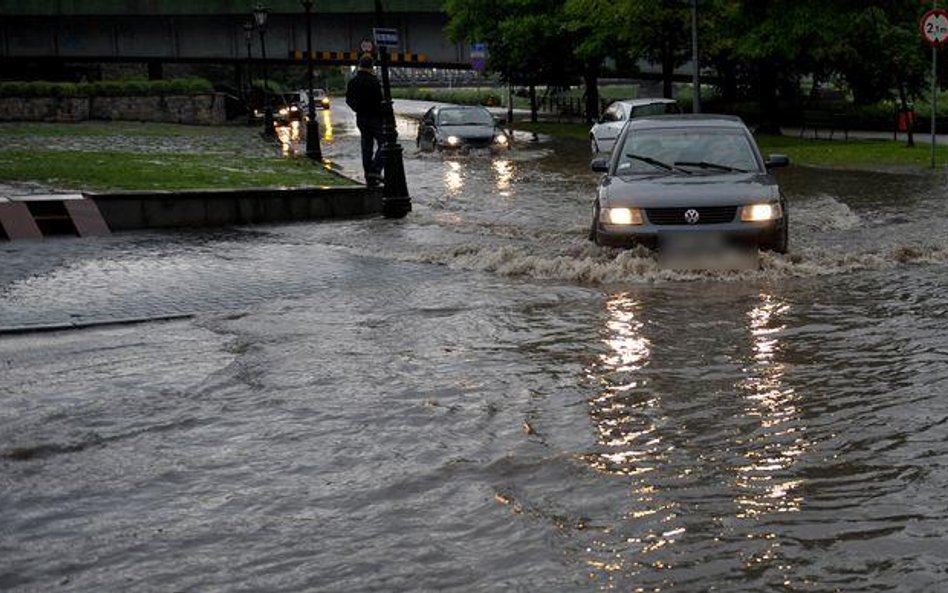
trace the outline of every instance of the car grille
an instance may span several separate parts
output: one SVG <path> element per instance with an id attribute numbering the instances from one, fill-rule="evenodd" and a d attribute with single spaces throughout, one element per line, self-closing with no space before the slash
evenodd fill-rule
<path id="1" fill-rule="evenodd" d="M 685 213 L 689 210 L 693 209 L 698 212 L 699 218 L 695 225 L 730 223 L 734 220 L 737 210 L 737 206 L 715 206 L 713 207 L 701 207 L 693 208 L 686 207 L 664 208 L 646 208 L 646 215 L 650 223 L 656 225 L 689 225 L 685 218 Z"/>
<path id="2" fill-rule="evenodd" d="M 491 137 L 484 138 L 463 138 L 463 144 L 470 147 L 477 148 L 484 148 L 488 147 L 492 144 L 493 138 Z"/>

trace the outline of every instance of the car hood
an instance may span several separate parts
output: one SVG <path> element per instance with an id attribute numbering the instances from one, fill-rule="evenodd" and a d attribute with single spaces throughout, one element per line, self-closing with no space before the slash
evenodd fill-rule
<path id="1" fill-rule="evenodd" d="M 453 135 L 463 139 L 477 139 L 492 138 L 495 134 L 495 127 L 486 125 L 455 125 L 451 126 L 443 126 L 438 129 L 439 133 L 445 137 Z"/>
<path id="2" fill-rule="evenodd" d="M 605 177 L 601 183 L 599 195 L 604 204 L 637 207 L 654 207 L 736 205 L 780 199 L 779 186 L 771 175 L 759 173 L 741 173 L 709 174 L 700 172 L 693 175 L 673 174 Z"/>

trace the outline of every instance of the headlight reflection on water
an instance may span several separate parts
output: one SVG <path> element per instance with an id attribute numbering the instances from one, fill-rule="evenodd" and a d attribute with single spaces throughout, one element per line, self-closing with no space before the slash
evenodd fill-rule
<path id="1" fill-rule="evenodd" d="M 751 339 L 751 359 L 743 370 L 746 377 L 735 385 L 744 396 L 745 417 L 757 419 L 760 426 L 741 441 L 739 450 L 744 460 L 733 467 L 735 485 L 738 492 L 734 500 L 737 508 L 736 518 L 750 523 L 748 539 L 759 541 L 758 547 L 742 558 L 746 570 L 756 570 L 763 566 L 770 566 L 782 571 L 787 585 L 795 578 L 790 563 L 781 562 L 780 541 L 775 533 L 754 531 L 752 526 L 768 520 L 770 515 L 799 511 L 803 503 L 801 488 L 803 481 L 792 471 L 797 462 L 813 445 L 806 437 L 806 428 L 801 418 L 800 397 L 785 381 L 787 366 L 781 359 L 780 333 L 785 327 L 780 319 L 791 309 L 788 304 L 767 293 L 760 293 L 758 300 L 745 315 Z"/>
<path id="2" fill-rule="evenodd" d="M 280 147 L 281 154 L 284 156 L 299 154 L 301 150 L 301 142 L 302 138 L 300 121 L 294 120 L 285 125 L 276 125 L 275 129 Z"/>
<path id="3" fill-rule="evenodd" d="M 634 535 L 618 541 L 608 537 L 608 531 L 593 540 L 586 550 L 586 562 L 590 575 L 605 590 L 611 589 L 630 575 L 643 570 L 663 570 L 669 568 L 655 553 L 676 543 L 687 529 L 679 523 L 677 502 L 667 500 L 666 493 L 648 477 L 667 462 L 666 454 L 672 447 L 663 441 L 655 421 L 661 417 L 661 396 L 654 394 L 642 372 L 652 361 L 652 344 L 645 332 L 642 304 L 626 293 L 610 296 L 606 304 L 606 317 L 603 340 L 606 350 L 589 372 L 589 376 L 598 386 L 597 395 L 587 402 L 596 432 L 597 450 L 582 457 L 598 473 L 632 480 L 630 508 L 624 513 L 627 520 L 637 525 Z"/>
<path id="4" fill-rule="evenodd" d="M 513 164 L 510 160 L 502 159 L 495 159 L 492 163 L 492 167 L 495 174 L 497 188 L 501 196 L 508 197 L 511 195 L 510 188 L 514 173 L 514 168 Z"/>
<path id="5" fill-rule="evenodd" d="M 463 190 L 464 184 L 464 178 L 462 172 L 462 166 L 460 162 L 448 160 L 444 162 L 446 164 L 444 179 L 446 189 L 449 195 L 456 196 Z"/>
<path id="6" fill-rule="evenodd" d="M 809 447 L 800 424 L 799 398 L 792 388 L 785 385 L 784 378 L 787 366 L 776 357 L 780 350 L 778 334 L 784 327 L 780 322 L 780 317 L 789 311 L 789 306 L 768 294 L 761 294 L 759 302 L 747 313 L 748 327 L 752 340 L 753 364 L 745 369 L 746 377 L 736 386 L 744 393 L 746 416 L 759 419 L 760 429 L 746 442 L 747 448 L 744 454 L 747 463 L 737 468 L 737 485 L 748 493 L 735 500 L 741 509 L 740 518 L 750 518 L 773 512 L 785 512 L 798 510 L 802 499 L 793 493 L 800 484 L 800 480 L 788 479 L 786 475 L 796 459 Z"/>
<path id="7" fill-rule="evenodd" d="M 655 436 L 656 427 L 644 411 L 658 405 L 657 399 L 638 390 L 646 382 L 635 374 L 648 364 L 651 353 L 651 343 L 643 333 L 644 323 L 639 317 L 641 305 L 626 294 L 613 295 L 606 304 L 608 315 L 603 342 L 608 348 L 593 371 L 595 380 L 600 384 L 601 392 L 589 402 L 591 415 L 598 433 L 597 442 L 607 450 L 585 456 L 587 461 L 598 471 L 613 474 L 631 475 L 651 471 L 653 459 L 661 440 Z"/>
<path id="8" fill-rule="evenodd" d="M 660 574 L 675 568 L 670 562 L 698 537 L 719 541 L 722 548 L 739 550 L 736 560 L 744 571 L 776 570 L 787 584 L 794 580 L 792 561 L 785 558 L 779 535 L 769 526 L 774 515 L 801 510 L 803 481 L 794 467 L 812 447 L 802 417 L 800 396 L 789 386 L 781 336 L 790 305 L 770 293 L 757 294 L 737 321 L 737 335 L 747 335 L 737 377 L 727 379 L 720 394 L 729 398 L 729 418 L 743 428 L 736 437 L 731 430 L 713 430 L 717 440 L 707 456 L 676 441 L 676 419 L 666 416 L 677 404 L 659 389 L 656 372 L 666 367 L 665 361 L 657 360 L 645 304 L 627 293 L 607 298 L 602 334 L 604 351 L 586 373 L 596 386 L 596 394 L 587 400 L 597 447 L 581 459 L 610 483 L 617 479 L 629 481 L 628 509 L 620 509 L 627 524 L 616 524 L 594 535 L 584 549 L 584 560 L 590 577 L 604 590 L 612 590 L 644 575 L 651 584 L 666 582 Z M 697 499 L 687 486 L 708 489 L 708 494 L 727 493 L 715 500 Z M 708 533 L 687 522 L 711 522 Z"/>
<path id="9" fill-rule="evenodd" d="M 327 108 L 321 112 L 323 140 L 328 143 L 332 142 L 334 138 L 334 134 L 332 122 L 331 113 Z"/>

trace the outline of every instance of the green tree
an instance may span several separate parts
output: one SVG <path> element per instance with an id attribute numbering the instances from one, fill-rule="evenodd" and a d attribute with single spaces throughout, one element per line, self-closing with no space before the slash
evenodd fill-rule
<path id="1" fill-rule="evenodd" d="M 499 74 L 507 82 L 527 85 L 531 91 L 532 117 L 536 118 L 536 88 L 537 84 L 562 85 L 569 75 L 571 52 L 563 49 L 563 40 L 569 36 L 562 29 L 561 7 L 560 3 L 543 0 L 447 0 L 444 6 L 449 18 L 447 32 L 454 41 L 474 41 L 488 43 L 488 69 Z"/>
<path id="2" fill-rule="evenodd" d="M 663 88 L 663 96 L 671 98 L 673 94 L 674 70 L 685 63 L 691 58 L 691 21 L 690 2 L 678 0 L 624 0 L 617 5 L 621 7 L 621 21 L 623 25 L 620 33 L 628 42 L 628 50 L 632 55 L 640 56 L 661 67 Z"/>

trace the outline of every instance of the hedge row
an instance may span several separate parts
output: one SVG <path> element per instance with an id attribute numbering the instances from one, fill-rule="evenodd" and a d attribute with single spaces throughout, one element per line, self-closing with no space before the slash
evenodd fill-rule
<path id="1" fill-rule="evenodd" d="M 114 96 L 188 95 L 208 93 L 214 90 L 211 81 L 199 78 L 181 78 L 170 80 L 152 80 L 136 79 L 92 82 L 70 83 L 38 81 L 30 82 L 13 81 L 0 83 L 0 97 L 79 97 Z"/>
<path id="2" fill-rule="evenodd" d="M 490 89 L 446 89 L 434 88 L 403 87 L 392 89 L 392 95 L 396 98 L 457 104 L 493 106 L 502 105 L 501 95 L 498 90 Z"/>

